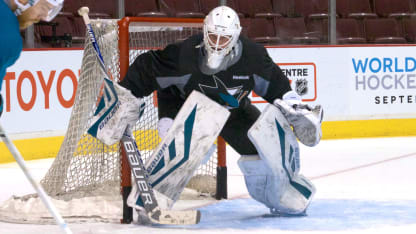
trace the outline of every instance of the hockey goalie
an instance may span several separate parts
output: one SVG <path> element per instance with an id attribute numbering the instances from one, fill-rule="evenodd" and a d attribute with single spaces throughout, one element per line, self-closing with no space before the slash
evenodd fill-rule
<path id="1" fill-rule="evenodd" d="M 154 91 L 158 91 L 159 134 L 163 140 L 145 165 L 149 183 L 153 188 L 160 206 L 167 209 L 171 208 L 198 166 L 209 156 L 209 150 L 219 134 L 241 155 L 238 164 L 244 176 L 247 188 L 252 198 L 264 204 L 275 215 L 291 216 L 304 215 L 315 193 L 315 189 L 310 180 L 299 174 L 299 149 L 298 140 L 308 146 L 314 146 L 319 143 L 321 136 L 322 108 L 318 105 L 313 108 L 300 100 L 300 96 L 291 90 L 289 81 L 276 63 L 272 61 L 264 47 L 253 42 L 240 34 L 241 28 L 238 16 L 234 10 L 224 5 L 212 10 L 204 20 L 203 33 L 191 37 L 183 41 L 166 46 L 163 50 L 152 50 L 138 56 L 130 66 L 126 76 L 115 88 L 119 101 L 101 122 L 93 127 L 91 134 L 110 146 L 119 141 L 125 129 L 139 121 L 140 113 L 143 103 L 142 98 L 149 95 Z M 270 103 L 261 113 L 251 102 L 247 95 L 253 91 Z M 129 205 L 141 211 L 144 201 L 134 188 L 129 197 Z"/>

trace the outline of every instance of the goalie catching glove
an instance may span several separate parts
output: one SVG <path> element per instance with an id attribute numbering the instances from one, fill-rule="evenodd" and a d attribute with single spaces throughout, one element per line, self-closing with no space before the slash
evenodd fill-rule
<path id="1" fill-rule="evenodd" d="M 318 105 L 313 108 L 307 104 L 301 101 L 301 99 L 299 95 L 293 91 L 290 91 L 284 94 L 282 99 L 276 99 L 273 104 L 278 107 L 282 112 L 292 127 L 295 134 L 298 139 L 302 143 L 307 146 L 314 146 L 319 143 L 322 135 L 321 126 L 322 121 L 323 117 L 323 111 L 322 106 Z"/>
<path id="2" fill-rule="evenodd" d="M 92 124 L 88 131 L 89 134 L 108 145 L 112 145 L 118 142 L 122 137 L 127 128 L 128 133 L 132 132 L 131 126 L 132 128 L 143 113 L 145 105 L 143 99 L 137 98 L 131 94 L 131 92 L 118 84 L 106 79 L 105 80 L 105 85 L 103 94 L 92 119 Z"/>

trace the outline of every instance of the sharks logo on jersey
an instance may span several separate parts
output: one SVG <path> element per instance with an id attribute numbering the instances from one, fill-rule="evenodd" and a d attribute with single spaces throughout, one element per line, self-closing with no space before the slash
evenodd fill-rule
<path id="1" fill-rule="evenodd" d="M 238 86 L 234 87 L 227 87 L 221 79 L 219 79 L 216 75 L 212 75 L 213 80 L 215 85 L 213 86 L 199 84 L 200 89 L 205 95 L 216 98 L 223 101 L 224 103 L 225 104 L 232 108 L 236 108 L 239 107 L 239 103 L 243 97 L 248 93 L 244 91 L 243 90 L 243 85 Z"/>

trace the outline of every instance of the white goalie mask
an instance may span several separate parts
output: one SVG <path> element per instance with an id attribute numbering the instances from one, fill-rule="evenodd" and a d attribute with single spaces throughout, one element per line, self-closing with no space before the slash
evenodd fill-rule
<path id="1" fill-rule="evenodd" d="M 57 16 L 61 9 L 62 9 L 64 0 L 44 0 L 48 3 L 52 5 L 52 7 L 49 11 L 47 17 L 44 19 L 42 20 L 50 22 L 51 20 Z M 20 15 L 25 11 L 36 4 L 36 3 L 40 1 L 41 0 L 27 0 L 29 1 L 25 4 L 20 3 L 19 0 L 14 0 L 14 1 L 18 7 L 16 11 L 15 12 L 16 15 Z"/>
<path id="2" fill-rule="evenodd" d="M 214 8 L 205 18 L 203 30 L 204 32 L 204 44 L 207 54 L 208 58 L 207 62 L 208 67 L 215 69 L 219 67 L 224 58 L 232 49 L 236 44 L 240 35 L 241 29 L 239 18 L 236 12 L 232 9 L 226 6 L 222 6 Z"/>

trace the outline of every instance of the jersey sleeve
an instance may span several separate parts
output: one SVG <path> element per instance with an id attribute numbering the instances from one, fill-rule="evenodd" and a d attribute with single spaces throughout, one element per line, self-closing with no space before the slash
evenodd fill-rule
<path id="1" fill-rule="evenodd" d="M 271 104 L 277 98 L 281 98 L 287 92 L 291 90 L 291 88 L 289 80 L 284 74 L 280 68 L 271 58 L 264 47 L 259 49 L 260 52 L 261 62 L 256 70 L 257 70 L 254 74 L 254 82 L 255 80 L 254 92 L 262 97 Z"/>
<path id="2" fill-rule="evenodd" d="M 133 95 L 137 97 L 142 97 L 150 95 L 154 91 L 160 89 L 160 87 L 155 77 L 174 76 L 178 74 L 178 60 L 180 48 L 180 44 L 170 44 L 162 50 L 152 50 L 142 54 L 137 57 L 134 62 L 130 65 L 126 75 L 120 83 L 120 85 L 132 91 Z"/>

